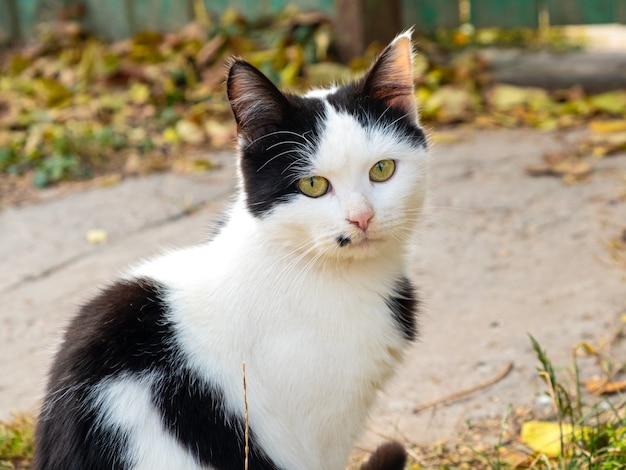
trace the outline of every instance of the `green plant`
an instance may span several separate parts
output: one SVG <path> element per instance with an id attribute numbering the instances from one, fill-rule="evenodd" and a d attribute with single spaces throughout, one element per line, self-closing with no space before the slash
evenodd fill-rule
<path id="1" fill-rule="evenodd" d="M 34 422 L 32 418 L 26 415 L 18 415 L 10 422 L 0 422 L 0 470 L 9 469 L 19 469 L 28 468 L 33 455 L 34 439 Z"/>
<path id="2" fill-rule="evenodd" d="M 534 468 L 555 468 L 565 470 L 583 469 L 606 470 L 625 468 L 626 464 L 626 415 L 624 407 L 626 401 L 616 404 L 605 398 L 597 399 L 588 404 L 583 401 L 582 383 L 575 353 L 579 347 L 574 348 L 573 361 L 573 385 L 569 388 L 558 378 L 551 360 L 534 337 L 529 334 L 534 351 L 539 361 L 538 373 L 544 380 L 548 388 L 548 393 L 551 397 L 559 427 L 560 451 L 554 462 L 546 458 L 541 459 L 545 466 L 534 466 Z"/>

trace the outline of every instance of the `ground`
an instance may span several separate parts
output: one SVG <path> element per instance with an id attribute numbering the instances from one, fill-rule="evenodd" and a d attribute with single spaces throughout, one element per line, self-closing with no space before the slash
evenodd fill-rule
<path id="1" fill-rule="evenodd" d="M 612 335 L 614 326 L 626 312 L 626 272 L 611 262 L 606 243 L 621 233 L 626 221 L 626 157 L 623 153 L 597 161 L 592 176 L 582 183 L 566 184 L 557 177 L 530 177 L 524 168 L 537 163 L 546 152 L 565 151 L 587 131 L 545 132 L 527 129 L 476 130 L 468 127 L 446 130 L 447 139 L 435 139 L 432 148 L 432 175 L 428 208 L 414 244 L 410 270 L 421 296 L 420 339 L 411 349 L 401 370 L 378 404 L 360 446 L 366 450 L 389 437 L 417 443 L 451 438 L 469 423 L 505 415 L 509 406 L 542 409 L 544 386 L 536 376 L 536 359 L 527 334 L 533 334 L 558 365 L 569 365 L 572 348 L 582 341 L 597 342 Z M 128 265 L 168 247 L 183 246 L 202 240 L 233 194 L 234 154 L 226 152 L 210 156 L 220 167 L 205 173 L 187 175 L 164 173 L 74 191 L 47 190 L 39 202 L 0 211 L 0 305 L 0 420 L 9 418 L 12 411 L 36 411 L 42 395 L 46 373 L 65 324 L 79 306 Z M 494 377 L 500 380 L 449 404 L 439 404 L 414 413 L 414 408 L 489 381 Z"/>

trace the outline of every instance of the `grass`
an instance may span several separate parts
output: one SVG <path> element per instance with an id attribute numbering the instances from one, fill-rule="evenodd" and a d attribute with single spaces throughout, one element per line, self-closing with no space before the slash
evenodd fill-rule
<path id="1" fill-rule="evenodd" d="M 577 357 L 582 353 L 594 356 L 609 382 L 622 372 L 624 364 L 616 364 L 587 343 L 578 344 L 573 350 L 573 359 L 569 376 L 554 365 L 546 352 L 533 336 L 529 337 L 538 361 L 537 373 L 546 384 L 545 392 L 550 398 L 553 407 L 551 419 L 546 421 L 531 421 L 535 418 L 527 410 L 511 408 L 498 422 L 471 424 L 472 433 L 483 440 L 491 433 L 497 433 L 494 444 L 488 445 L 463 442 L 455 446 L 449 446 L 444 443 L 435 443 L 428 446 L 412 446 L 409 450 L 411 458 L 407 468 L 411 470 L 461 470 L 465 469 L 488 470 L 530 469 L 541 470 L 614 470 L 626 468 L 626 398 L 618 393 L 610 397 L 595 397 L 588 392 L 582 379 Z M 10 422 L 0 424 L 0 469 L 28 469 L 33 457 L 34 419 L 26 415 L 18 415 Z M 537 442 L 537 432 L 533 438 L 524 437 L 524 429 L 531 422 L 539 432 L 539 439 L 553 436 L 548 433 L 556 428 L 551 447 L 542 449 Z M 619 331 L 616 337 L 621 339 L 623 332 Z"/>
<path id="2" fill-rule="evenodd" d="M 32 459 L 34 443 L 34 421 L 32 417 L 25 415 L 18 415 L 9 423 L 0 422 L 0 470 L 11 469 L 25 469 L 30 467 L 30 463 Z"/>

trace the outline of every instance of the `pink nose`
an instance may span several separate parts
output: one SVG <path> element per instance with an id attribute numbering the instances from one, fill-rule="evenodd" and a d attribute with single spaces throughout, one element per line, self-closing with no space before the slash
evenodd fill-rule
<path id="1" fill-rule="evenodd" d="M 363 231 L 367 231 L 370 222 L 374 215 L 373 211 L 367 211 L 363 212 L 349 216 L 348 220 L 350 224 L 356 225 Z"/>

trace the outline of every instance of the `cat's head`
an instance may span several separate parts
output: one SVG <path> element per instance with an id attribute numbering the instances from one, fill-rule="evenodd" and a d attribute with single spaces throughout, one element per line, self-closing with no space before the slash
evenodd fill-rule
<path id="1" fill-rule="evenodd" d="M 248 211 L 263 223 L 258 225 L 270 236 L 292 249 L 335 258 L 364 258 L 398 248 L 409 238 L 422 207 L 426 185 L 427 160 L 425 135 L 419 127 L 413 85 L 412 39 L 408 33 L 399 36 L 389 45 L 361 79 L 340 87 L 313 91 L 303 96 L 282 93 L 259 71 L 244 61 L 236 60 L 231 64 L 227 84 L 228 96 L 238 127 L 241 186 Z"/>

